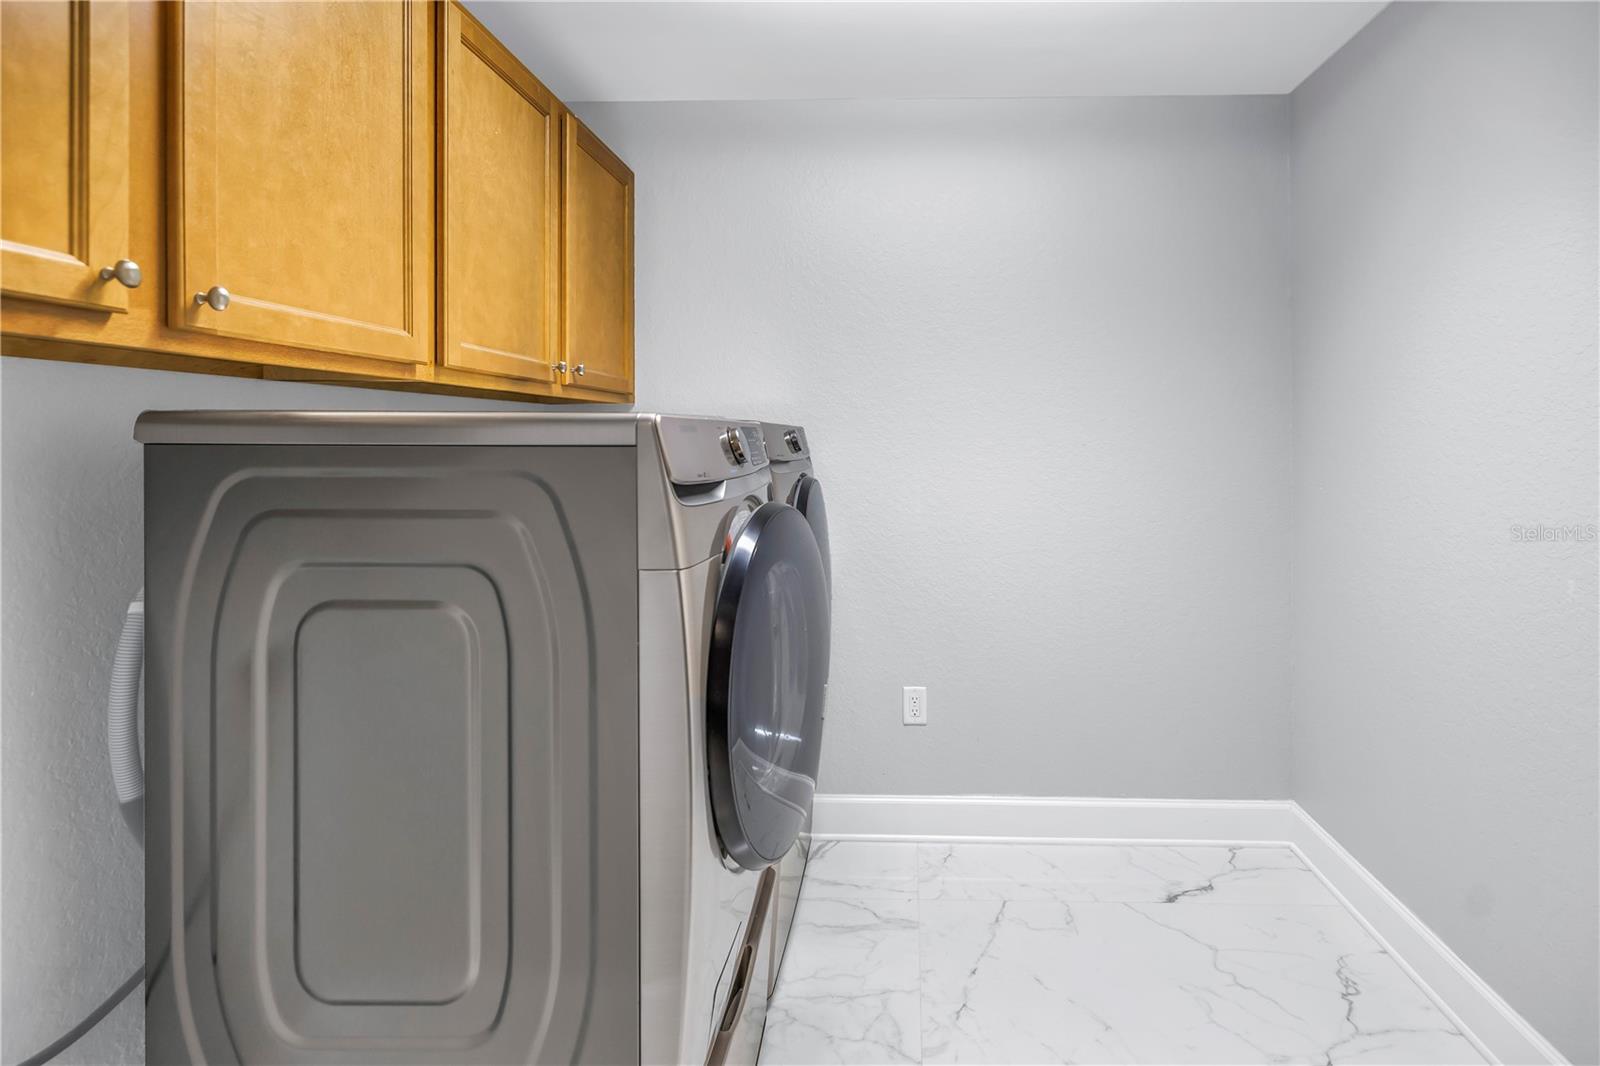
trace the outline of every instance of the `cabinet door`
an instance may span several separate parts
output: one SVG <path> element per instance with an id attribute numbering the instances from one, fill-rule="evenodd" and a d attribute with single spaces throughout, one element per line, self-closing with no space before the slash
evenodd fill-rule
<path id="1" fill-rule="evenodd" d="M 175 327 L 302 347 L 409 362 L 431 362 L 433 98 L 432 10 L 425 2 L 188 2 L 176 8 L 169 175 L 171 235 L 169 321 Z"/>
<path id="2" fill-rule="evenodd" d="M 450 367 L 536 381 L 554 382 L 558 316 L 559 136 L 556 101 L 549 91 L 470 15 L 453 2 L 443 9 L 443 114 L 440 121 L 440 242 L 442 261 L 442 363 Z"/>
<path id="3" fill-rule="evenodd" d="M 139 275 L 124 268 L 121 281 L 99 274 L 128 255 L 128 11 L 124 2 L 0 2 L 0 70 L 0 273 L 5 293 L 82 306 L 121 311 L 128 307 L 127 283 L 137 284 Z"/>
<path id="4" fill-rule="evenodd" d="M 634 327 L 633 266 L 633 214 L 634 178 L 631 170 L 574 116 L 564 114 L 563 251 L 563 351 L 568 383 L 581 388 L 630 395 L 633 390 Z"/>

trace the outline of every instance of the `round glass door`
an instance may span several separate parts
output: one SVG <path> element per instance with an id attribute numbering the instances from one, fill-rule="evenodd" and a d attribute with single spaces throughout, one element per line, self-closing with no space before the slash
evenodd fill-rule
<path id="1" fill-rule="evenodd" d="M 816 789 L 824 695 L 829 669 L 830 611 L 826 571 L 818 541 L 807 518 L 787 503 L 766 503 L 731 538 L 713 617 L 706 701 L 706 736 L 711 806 L 718 835 L 728 856 L 742 868 L 760 870 L 781 858 L 793 844 L 807 816 Z"/>
<path id="2" fill-rule="evenodd" d="M 817 541 L 831 594 L 831 564 L 826 507 L 820 481 L 810 474 L 802 474 L 791 489 L 788 502 L 803 514 L 810 525 Z"/>

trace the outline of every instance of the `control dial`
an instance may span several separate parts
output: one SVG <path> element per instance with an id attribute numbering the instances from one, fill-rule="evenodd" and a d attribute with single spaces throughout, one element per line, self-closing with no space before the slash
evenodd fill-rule
<path id="1" fill-rule="evenodd" d="M 750 460 L 742 432 L 739 427 L 729 427 L 722 436 L 721 440 L 724 450 L 732 462 L 736 465 L 744 465 Z"/>

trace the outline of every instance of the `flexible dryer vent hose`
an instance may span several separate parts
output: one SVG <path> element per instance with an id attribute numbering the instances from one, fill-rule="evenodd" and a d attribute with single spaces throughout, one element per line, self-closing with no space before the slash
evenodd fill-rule
<path id="1" fill-rule="evenodd" d="M 108 742 L 113 783 L 124 818 L 136 839 L 143 842 L 143 814 L 144 774 L 138 727 L 138 713 L 144 646 L 144 593 L 142 588 L 137 597 L 129 604 L 113 661 L 108 707 Z"/>
<path id="2" fill-rule="evenodd" d="M 143 813 L 144 775 L 138 728 L 138 714 L 144 646 L 144 593 L 142 588 L 136 598 L 129 604 L 114 657 L 107 710 L 108 743 L 113 782 L 122 813 L 134 838 L 143 844 Z M 144 982 L 145 970 L 141 964 L 117 989 L 64 1034 L 39 1051 L 21 1060 L 17 1066 L 44 1066 L 72 1046 Z"/>

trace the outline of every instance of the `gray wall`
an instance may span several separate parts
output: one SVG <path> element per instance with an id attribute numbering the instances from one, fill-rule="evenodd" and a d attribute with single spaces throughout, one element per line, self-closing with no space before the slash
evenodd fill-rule
<path id="1" fill-rule="evenodd" d="M 581 112 L 637 171 L 639 401 L 666 409 L 717 408 L 806 423 L 816 444 L 830 504 L 838 620 L 822 786 L 832 792 L 1231 797 L 1287 795 L 1287 570 L 1290 449 L 1287 272 L 1287 99 L 1238 97 L 931 102 L 582 105 Z M 900 686 L 928 685 L 930 726 L 900 725 Z"/>
<path id="2" fill-rule="evenodd" d="M 1596 543 L 1519 541 L 1514 526 L 1596 524 L 1597 156 L 1596 7 L 1588 4 L 1395 4 L 1293 95 L 1296 496 L 1293 791 L 1302 804 L 1575 1062 L 1596 1062 L 1597 824 Z"/>
<path id="3" fill-rule="evenodd" d="M 0 584 L 3 588 L 0 741 L 0 893 L 4 900 L 4 925 L 0 932 L 0 1009 L 5 1019 L 0 1059 L 13 1064 L 58 1036 L 143 963 L 143 857 L 118 816 L 106 753 L 105 706 L 111 659 L 124 608 L 142 582 L 142 466 L 130 430 L 138 412 L 155 407 L 246 407 L 451 408 L 508 406 L 447 398 L 0 358 Z M 90 1064 L 143 1061 L 143 998 L 137 993 L 58 1062 Z"/>

